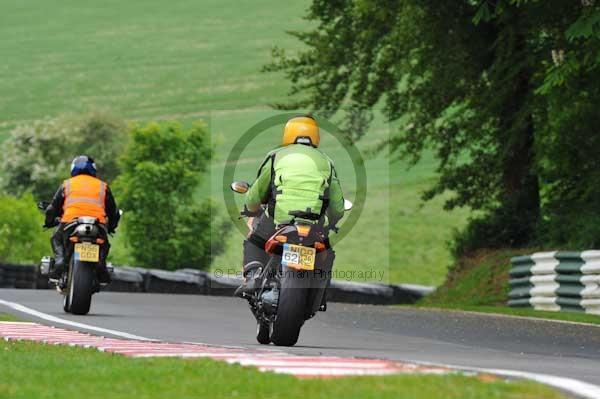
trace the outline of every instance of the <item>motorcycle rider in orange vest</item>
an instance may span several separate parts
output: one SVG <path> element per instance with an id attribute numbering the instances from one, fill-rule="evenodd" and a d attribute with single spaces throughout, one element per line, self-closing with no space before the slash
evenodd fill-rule
<path id="1" fill-rule="evenodd" d="M 99 222 L 107 227 L 108 233 L 113 233 L 118 225 L 120 215 L 114 198 L 107 184 L 96 177 L 97 170 L 93 159 L 84 155 L 75 157 L 71 165 L 71 178 L 64 181 L 55 194 L 52 201 L 45 211 L 45 222 L 44 227 L 51 227 L 58 226 L 51 239 L 51 243 L 54 253 L 55 263 L 50 275 L 50 279 L 60 279 L 65 267 L 65 238 L 64 226 L 79 217 L 95 217 Z M 106 267 L 106 260 L 110 247 L 108 240 L 101 246 L 100 257 L 100 263 L 98 269 L 98 281 L 104 285 L 110 282 L 110 275 Z"/>

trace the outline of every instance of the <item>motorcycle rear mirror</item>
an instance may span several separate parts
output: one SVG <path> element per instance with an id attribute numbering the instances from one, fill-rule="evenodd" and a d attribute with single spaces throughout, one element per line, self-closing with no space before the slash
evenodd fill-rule
<path id="1" fill-rule="evenodd" d="M 236 181 L 231 184 L 231 189 L 236 192 L 242 194 L 246 193 L 249 190 L 250 186 L 247 182 L 241 181 Z"/>
<path id="2" fill-rule="evenodd" d="M 351 210 L 353 206 L 353 203 L 350 201 L 346 199 L 344 199 L 344 210 L 347 211 Z"/>
<path id="3" fill-rule="evenodd" d="M 39 201 L 37 204 L 37 208 L 40 210 L 45 211 L 47 207 L 48 207 L 50 203 L 47 201 Z"/>

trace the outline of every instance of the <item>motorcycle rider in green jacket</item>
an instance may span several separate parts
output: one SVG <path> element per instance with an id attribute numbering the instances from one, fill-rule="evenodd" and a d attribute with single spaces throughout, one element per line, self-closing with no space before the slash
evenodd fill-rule
<path id="1" fill-rule="evenodd" d="M 344 200 L 340 184 L 332 160 L 318 149 L 320 142 L 319 128 L 316 120 L 309 116 L 301 116 L 290 119 L 285 125 L 282 146 L 268 153 L 260 168 L 256 179 L 246 194 L 245 203 L 245 214 L 256 216 L 249 220 L 250 231 L 243 245 L 243 272 L 245 279 L 244 284 L 236 290 L 236 295 L 241 296 L 254 290 L 254 275 L 260 272 L 269 260 L 264 250 L 265 243 L 276 231 L 277 226 L 298 222 L 316 225 L 327 234 L 329 228 L 333 229 L 344 213 Z M 330 247 L 327 261 L 332 265 L 336 254 Z M 261 205 L 266 205 L 266 212 L 261 212 Z"/>

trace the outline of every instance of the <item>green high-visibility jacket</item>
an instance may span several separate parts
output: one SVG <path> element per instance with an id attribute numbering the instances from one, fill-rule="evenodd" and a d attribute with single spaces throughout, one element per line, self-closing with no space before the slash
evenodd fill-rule
<path id="1" fill-rule="evenodd" d="M 300 144 L 292 144 L 272 151 L 268 154 L 259 170 L 257 178 L 247 193 L 245 204 L 248 209 L 254 209 L 261 204 L 268 204 L 267 209 L 269 216 L 273 218 L 276 225 L 288 223 L 293 220 L 314 223 L 326 221 L 333 226 L 344 214 L 344 200 L 340 184 L 332 160 L 321 151 L 311 146 Z"/>

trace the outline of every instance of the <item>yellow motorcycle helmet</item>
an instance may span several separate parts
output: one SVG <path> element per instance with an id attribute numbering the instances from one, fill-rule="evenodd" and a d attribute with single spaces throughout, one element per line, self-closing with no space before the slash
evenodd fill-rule
<path id="1" fill-rule="evenodd" d="M 292 144 L 307 144 L 318 148 L 320 141 L 319 127 L 315 119 L 310 116 L 306 115 L 292 118 L 285 125 L 282 144 L 285 146 Z"/>

